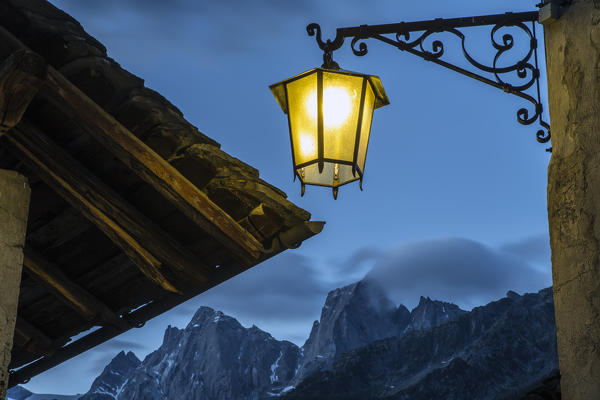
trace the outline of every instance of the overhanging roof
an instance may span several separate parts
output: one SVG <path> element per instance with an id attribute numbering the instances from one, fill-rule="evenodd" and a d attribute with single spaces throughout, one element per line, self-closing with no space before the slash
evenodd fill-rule
<path id="1" fill-rule="evenodd" d="M 108 57 L 104 47 L 84 31 L 77 21 L 43 0 L 11 0 L 0 2 L 0 107 L 3 117 L 0 126 L 0 168 L 16 170 L 30 178 L 32 196 L 20 297 L 11 363 L 10 387 L 24 381 L 155 316 L 282 251 L 296 246 L 322 229 L 323 223 L 309 221 L 310 214 L 286 200 L 284 193 L 259 178 L 257 170 L 221 151 L 218 144 L 186 121 L 178 109 Z M 95 326 L 101 328 L 69 344 L 72 337 Z"/>

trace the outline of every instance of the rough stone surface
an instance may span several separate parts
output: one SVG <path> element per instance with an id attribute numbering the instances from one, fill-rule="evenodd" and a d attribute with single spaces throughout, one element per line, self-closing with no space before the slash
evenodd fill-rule
<path id="1" fill-rule="evenodd" d="M 562 391 L 564 400 L 600 399 L 600 218 L 596 218 L 600 210 L 600 5 L 594 0 L 575 0 L 558 21 L 546 27 L 545 32 L 553 152 L 549 168 L 548 201 L 550 236 L 552 252 L 553 280 Z"/>
<path id="2" fill-rule="evenodd" d="M 23 257 L 23 247 L 25 238 L 30 195 L 30 189 L 26 178 L 12 171 L 0 170 L 0 399 L 4 399 L 8 382 L 8 374 L 7 370 L 10 359 L 18 301 Z"/>

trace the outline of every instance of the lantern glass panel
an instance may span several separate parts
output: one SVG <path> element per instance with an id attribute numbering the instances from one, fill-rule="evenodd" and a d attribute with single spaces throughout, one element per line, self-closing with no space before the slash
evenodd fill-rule
<path id="1" fill-rule="evenodd" d="M 359 175 L 354 176 L 352 173 L 352 166 L 327 162 L 324 165 L 323 172 L 319 173 L 317 164 L 313 164 L 305 167 L 298 170 L 298 174 L 302 182 L 306 184 L 337 187 L 349 182 L 359 179 Z M 338 172 L 338 179 L 335 179 L 336 173 L 335 175 L 336 168 Z"/>
<path id="2" fill-rule="evenodd" d="M 314 73 L 293 81 L 287 84 L 288 98 L 288 108 L 292 140 L 292 144 L 296 165 L 317 159 L 318 155 L 318 131 L 317 118 L 312 114 L 316 113 L 316 103 L 313 111 L 306 106 L 310 101 L 312 94 L 317 92 L 317 74 Z"/>
<path id="3" fill-rule="evenodd" d="M 345 74 L 323 71 L 323 129 L 324 157 L 328 159 L 341 160 L 351 162 L 353 159 L 360 102 L 362 83 L 364 78 Z"/>
<path id="4" fill-rule="evenodd" d="M 370 134 L 375 98 L 370 84 L 367 84 L 365 94 L 363 114 L 361 125 L 361 131 L 357 159 L 358 167 L 363 174 L 364 172 L 368 143 Z"/>
<path id="5" fill-rule="evenodd" d="M 379 77 L 347 71 L 316 68 L 270 86 L 274 96 L 284 113 L 288 114 L 292 152 L 296 174 L 303 184 L 326 186 L 336 188 L 350 182 L 361 179 L 364 171 L 373 110 L 389 103 Z M 322 107 L 319 111 L 319 98 L 322 102 Z M 353 162 L 357 170 L 353 173 Z M 337 190 L 333 190 L 336 198 Z M 316 93 L 321 88 L 321 94 Z"/>

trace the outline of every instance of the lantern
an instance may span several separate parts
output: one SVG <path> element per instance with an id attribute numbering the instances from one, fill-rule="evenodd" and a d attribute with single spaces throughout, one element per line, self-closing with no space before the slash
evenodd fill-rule
<path id="1" fill-rule="evenodd" d="M 389 103 L 379 77 L 335 69 L 315 68 L 269 87 L 282 109 L 288 116 L 294 172 L 294 180 L 297 176 L 301 183 L 301 194 L 304 195 L 306 185 L 312 185 L 332 187 L 334 199 L 338 197 L 338 187 L 359 179 L 361 191 L 372 118 L 373 110 Z"/>

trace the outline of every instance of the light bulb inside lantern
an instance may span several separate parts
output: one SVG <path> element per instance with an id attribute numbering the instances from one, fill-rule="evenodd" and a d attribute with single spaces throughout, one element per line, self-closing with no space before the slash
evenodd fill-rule
<path id="1" fill-rule="evenodd" d="M 334 128 L 343 124 L 350 114 L 352 107 L 351 95 L 345 88 L 337 86 L 325 87 L 323 91 L 323 122 L 326 128 Z M 314 90 L 308 97 L 306 101 L 306 109 L 308 114 L 311 118 L 316 119 L 318 115 L 317 102 L 317 94 Z M 357 96 L 355 92 L 353 96 Z"/>

